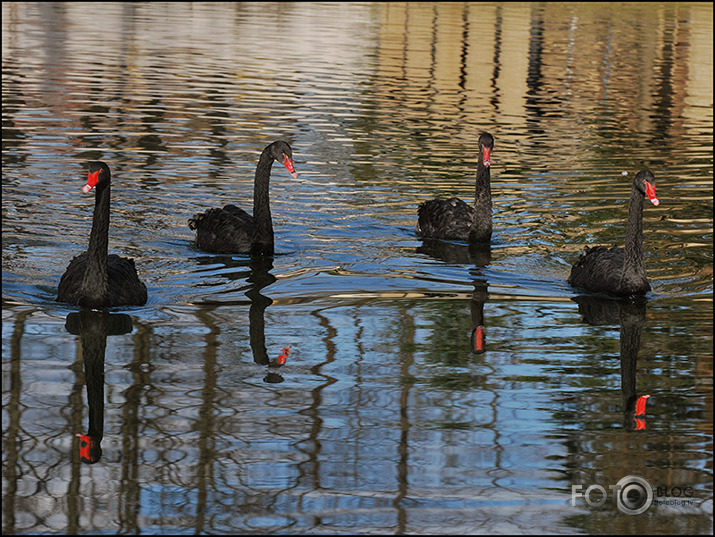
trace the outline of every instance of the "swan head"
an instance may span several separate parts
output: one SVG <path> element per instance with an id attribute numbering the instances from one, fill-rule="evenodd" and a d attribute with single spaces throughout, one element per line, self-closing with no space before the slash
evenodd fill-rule
<path id="1" fill-rule="evenodd" d="M 638 189 L 650 200 L 653 205 L 658 206 L 660 203 L 656 196 L 655 176 L 649 170 L 645 169 L 636 174 L 634 181 Z"/>
<path id="2" fill-rule="evenodd" d="M 295 170 L 292 158 L 292 150 L 289 144 L 284 141 L 280 140 L 271 144 L 271 153 L 274 159 L 284 165 L 293 178 L 297 178 L 298 174 Z"/>
<path id="3" fill-rule="evenodd" d="M 108 166 L 106 163 L 99 161 L 93 161 L 89 163 L 88 179 L 86 184 L 82 189 L 83 193 L 88 193 L 99 183 L 109 182 L 110 178 L 110 171 Z"/>
<path id="4" fill-rule="evenodd" d="M 480 135 L 478 142 L 479 152 L 479 162 L 483 163 L 484 167 L 490 167 L 491 156 L 491 152 L 494 147 L 494 139 L 492 135 L 485 132 Z"/>

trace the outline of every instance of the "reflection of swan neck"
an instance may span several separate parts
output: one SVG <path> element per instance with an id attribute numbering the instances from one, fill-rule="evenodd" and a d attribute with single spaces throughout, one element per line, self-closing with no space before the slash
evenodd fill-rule
<path id="1" fill-rule="evenodd" d="M 261 290 L 275 281 L 275 276 L 269 273 L 268 269 L 272 268 L 272 263 L 265 265 L 261 263 L 252 265 L 252 273 L 248 280 L 254 286 L 245 293 L 251 301 L 251 305 L 249 309 L 249 338 L 253 356 L 254 362 L 261 365 L 265 365 L 269 363 L 269 359 L 265 343 L 265 309 L 272 304 L 272 300 L 260 293 Z"/>
<path id="2" fill-rule="evenodd" d="M 121 335 L 130 333 L 133 328 L 131 318 L 125 314 L 110 314 L 104 311 L 83 310 L 71 313 L 67 316 L 65 328 L 69 333 L 79 336 L 79 347 L 82 357 L 87 395 L 89 423 L 87 435 L 80 435 L 80 455 L 84 463 L 96 463 L 101 457 L 101 441 L 103 437 L 105 362 L 106 344 L 108 335 Z"/>
<path id="3" fill-rule="evenodd" d="M 85 380 L 87 391 L 87 398 L 89 410 L 89 435 L 101 440 L 103 436 L 104 394 L 104 388 L 105 376 L 104 371 L 107 331 L 107 319 L 105 315 L 96 316 L 88 323 L 84 323 L 80 338 L 84 364 Z"/>
<path id="4" fill-rule="evenodd" d="M 637 397 L 636 386 L 637 363 L 641 340 L 642 325 L 645 314 L 645 306 L 640 304 L 620 304 L 619 309 L 620 335 L 620 352 L 623 411 L 631 414 L 635 407 Z"/>
<path id="5" fill-rule="evenodd" d="M 267 303 L 257 300 L 252 301 L 249 311 L 249 336 L 254 362 L 261 365 L 267 365 L 269 360 L 265 343 L 265 318 L 264 314 L 266 306 L 271 303 L 269 298 Z M 258 294 L 258 297 L 266 298 Z"/>
<path id="6" fill-rule="evenodd" d="M 484 304 L 488 299 L 487 284 L 485 279 L 477 278 L 474 283 L 475 288 L 471 298 L 470 307 L 472 320 L 471 343 L 471 349 L 473 353 L 483 353 L 486 349 L 485 335 Z"/>
<path id="7" fill-rule="evenodd" d="M 85 376 L 87 391 L 87 396 L 89 411 L 89 435 L 101 438 L 103 437 L 104 394 L 104 354 L 100 357 L 87 359 L 86 355 L 84 361 Z"/>

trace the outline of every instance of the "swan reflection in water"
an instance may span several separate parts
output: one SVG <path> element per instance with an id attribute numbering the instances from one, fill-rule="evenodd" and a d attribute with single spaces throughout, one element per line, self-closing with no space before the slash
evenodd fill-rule
<path id="1" fill-rule="evenodd" d="M 641 341 L 642 328 L 645 321 L 646 309 L 645 299 L 625 300 L 606 299 L 601 297 L 582 295 L 573 299 L 578 305 L 579 312 L 583 317 L 583 321 L 591 325 L 599 325 L 618 324 L 620 328 L 620 355 L 622 399 L 622 405 L 624 416 L 624 428 L 629 431 L 636 430 L 642 430 L 646 429 L 645 414 L 646 401 L 651 395 L 637 396 L 636 385 L 637 362 Z"/>
<path id="2" fill-rule="evenodd" d="M 251 301 L 249 312 L 249 333 L 250 343 L 255 363 L 266 366 L 270 368 L 263 380 L 270 383 L 284 382 L 284 378 L 274 370 L 285 364 L 291 347 L 287 346 L 283 347 L 280 356 L 273 360 L 269 358 L 265 343 L 265 309 L 272 304 L 272 299 L 262 294 L 261 290 L 276 281 L 275 276 L 269 272 L 273 267 L 273 259 L 269 256 L 252 256 L 249 266 L 251 270 L 251 274 L 247 280 L 251 287 L 245 294 Z"/>
<path id="3" fill-rule="evenodd" d="M 238 258 L 230 256 L 204 256 L 196 258 L 199 264 L 206 264 L 215 267 L 216 263 L 222 263 L 229 271 L 221 271 L 221 275 L 231 280 L 246 280 L 247 284 L 245 294 L 250 301 L 249 316 L 249 340 L 254 362 L 259 365 L 270 368 L 263 380 L 269 383 L 280 383 L 285 379 L 275 370 L 285 364 L 292 349 L 290 345 L 283 346 L 280 355 L 271 360 L 267 351 L 265 341 L 265 309 L 273 303 L 272 299 L 264 295 L 261 291 L 276 281 L 276 277 L 269 272 L 273 269 L 273 256 L 256 256 L 247 257 Z M 203 304 L 210 305 L 226 305 L 226 302 L 215 302 L 207 299 Z"/>
<path id="4" fill-rule="evenodd" d="M 125 314 L 111 314 L 106 311 L 84 309 L 78 312 L 70 313 L 67 317 L 65 327 L 68 332 L 80 336 L 80 345 L 82 354 L 87 392 L 89 426 L 87 434 L 75 434 L 79 442 L 78 448 L 81 462 L 91 464 L 98 462 L 102 456 L 101 442 L 103 438 L 104 420 L 104 372 L 106 341 L 108 335 L 123 335 L 131 332 L 133 327 L 131 318 Z M 76 444 L 73 451 L 77 449 Z"/>
<path id="5" fill-rule="evenodd" d="M 472 353 L 479 354 L 486 352 L 486 334 L 484 314 L 484 304 L 489 299 L 487 279 L 482 275 L 482 269 L 491 263 L 491 247 L 489 243 L 471 244 L 462 244 L 433 239 L 424 239 L 422 244 L 417 248 L 417 252 L 453 264 L 473 265 L 470 271 L 473 281 L 474 289 L 470 303 L 471 316 L 470 348 Z"/>

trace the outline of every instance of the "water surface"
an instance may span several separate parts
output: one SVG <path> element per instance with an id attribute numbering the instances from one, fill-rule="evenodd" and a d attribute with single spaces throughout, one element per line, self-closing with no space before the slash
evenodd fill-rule
<path id="1" fill-rule="evenodd" d="M 475 533 L 712 533 L 712 4 L 703 3 L 607 4 L 413 3 L 31 3 L 3 2 L 3 530 L 8 533 Z M 87 247 L 93 199 L 80 193 L 89 159 L 109 162 L 113 176 L 110 252 L 133 257 L 150 294 L 147 305 L 92 314 L 54 301 L 59 278 L 72 257 Z M 564 280 L 583 245 L 622 244 L 632 176 L 645 166 L 654 172 L 661 205 L 644 209 L 646 266 L 653 290 L 642 305 L 583 299 Z M 198 211 L 232 202 L 251 212 L 253 174 L 261 149 L 278 138 L 291 143 L 299 179 L 274 166 L 270 190 L 277 252 L 272 259 L 207 254 L 196 248 L 186 220 Z M 490 250 L 420 240 L 414 234 L 417 204 L 432 197 L 473 196 L 477 136 L 484 130 L 495 136 L 491 173 L 495 230 Z M 661 493 L 643 515 L 623 514 L 612 497 L 600 508 L 572 498 L 573 486 L 614 485 L 628 475 L 642 476 Z M 100 461 L 81 464 L 79 436 L 102 433 Z M 484 325 L 485 352 L 475 352 L 472 335 Z M 635 416 L 632 403 L 649 394 L 645 416 Z M 268 366 L 290 344 L 286 366 Z"/>

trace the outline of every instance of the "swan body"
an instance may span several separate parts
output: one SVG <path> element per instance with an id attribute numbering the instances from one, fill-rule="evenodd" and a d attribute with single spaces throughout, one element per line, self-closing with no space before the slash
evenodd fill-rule
<path id="1" fill-rule="evenodd" d="M 629 207 L 624 247 L 616 247 L 608 248 L 603 246 L 585 247 L 578 260 L 573 266 L 567 282 L 574 287 L 593 293 L 604 293 L 621 297 L 627 297 L 643 295 L 649 292 L 651 288 L 646 276 L 643 250 L 642 217 L 644 199 L 646 195 L 655 207 L 660 203 L 655 194 L 655 178 L 649 170 L 642 170 L 634 177 Z"/>
<path id="2" fill-rule="evenodd" d="M 134 259 L 111 254 L 107 256 L 107 268 L 108 300 L 103 298 L 96 300 L 86 296 L 80 283 L 86 271 L 88 260 L 87 251 L 73 258 L 61 279 L 58 288 L 58 301 L 94 308 L 109 307 L 125 305 L 144 305 L 147 300 L 147 293 L 146 286 L 139 280 Z"/>
<path id="3" fill-rule="evenodd" d="M 492 206 L 490 180 L 490 168 L 491 152 L 494 146 L 494 137 L 488 133 L 483 133 L 478 140 L 479 151 L 475 187 L 475 200 L 473 206 L 456 197 L 452 197 L 448 199 L 434 199 L 421 203 L 418 208 L 418 222 L 416 226 L 416 233 L 424 238 L 433 238 L 447 240 L 463 241 L 471 243 L 490 243 L 492 232 Z"/>
<path id="4" fill-rule="evenodd" d="M 272 255 L 274 251 L 274 241 L 272 221 L 269 202 L 269 185 L 271 168 L 274 161 L 278 161 L 284 165 L 292 177 L 297 178 L 292 159 L 292 150 L 289 144 L 283 141 L 277 141 L 265 147 L 259 159 L 254 180 L 254 205 L 253 216 L 236 206 L 230 204 L 220 208 L 214 208 L 195 215 L 188 222 L 189 228 L 196 231 L 196 246 L 203 250 L 214 253 L 226 253 L 230 254 L 245 253 L 261 255 Z"/>
<path id="5" fill-rule="evenodd" d="M 196 245 L 203 250 L 215 253 L 246 253 L 251 251 L 252 239 L 253 217 L 245 211 L 234 205 L 229 204 L 221 208 L 213 208 L 195 216 L 189 220 L 189 227 L 196 230 Z"/>
<path id="6" fill-rule="evenodd" d="M 147 290 L 145 284 L 140 281 L 136 269 L 134 260 L 113 254 L 108 256 L 108 242 L 111 174 L 108 166 L 103 162 L 95 161 L 89 163 L 88 180 L 82 191 L 88 193 L 95 187 L 95 205 L 92 228 L 90 235 L 88 250 L 73 258 L 59 282 L 57 301 L 69 303 L 93 309 L 126 305 L 144 305 L 147 300 Z"/>

